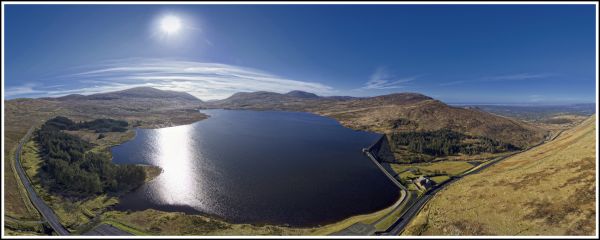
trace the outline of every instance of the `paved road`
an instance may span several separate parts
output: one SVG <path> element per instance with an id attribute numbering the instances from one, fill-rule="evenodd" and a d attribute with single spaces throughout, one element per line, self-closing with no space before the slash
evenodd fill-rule
<path id="1" fill-rule="evenodd" d="M 57 216 L 52 210 L 36 193 L 29 179 L 26 175 L 22 167 L 20 160 L 23 145 L 27 142 L 33 133 L 34 127 L 30 128 L 17 147 L 15 154 L 16 169 L 19 177 L 25 188 L 28 194 L 29 198 L 35 207 L 40 213 L 45 220 L 58 235 L 68 235 L 71 233 L 63 227 L 59 221 Z"/>

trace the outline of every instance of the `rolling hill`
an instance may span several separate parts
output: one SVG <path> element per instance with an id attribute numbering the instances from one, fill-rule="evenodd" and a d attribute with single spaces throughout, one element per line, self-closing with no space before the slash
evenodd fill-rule
<path id="1" fill-rule="evenodd" d="M 596 156 L 596 116 L 594 115 L 578 126 L 564 132 L 553 141 L 506 159 L 478 174 L 468 176 L 440 191 L 411 222 L 403 234 L 408 235 L 594 235 L 596 224 Z"/>
<path id="2" fill-rule="evenodd" d="M 205 104 L 206 107 L 213 108 L 273 110 L 306 111 L 333 118 L 349 128 L 385 133 L 415 131 L 432 131 L 442 129 L 448 129 L 472 136 L 481 136 L 512 144 L 521 148 L 526 148 L 542 141 L 547 136 L 547 131 L 525 122 L 492 114 L 475 109 L 470 109 L 450 106 L 442 102 L 418 93 L 399 93 L 380 96 L 359 98 L 351 97 L 323 97 L 312 94 L 298 94 L 294 92 L 284 94 L 269 92 L 254 92 L 250 93 L 237 93 L 226 99 Z"/>
<path id="3" fill-rule="evenodd" d="M 162 90 L 150 87 L 137 87 L 118 91 L 110 92 L 93 94 L 89 95 L 73 94 L 55 98 L 43 98 L 50 100 L 67 101 L 71 101 L 75 100 L 79 101 L 84 100 L 107 100 L 130 99 L 152 99 L 175 100 L 189 101 L 193 102 L 197 102 L 201 103 L 202 101 L 194 96 L 188 93 L 168 90 Z"/>
<path id="4" fill-rule="evenodd" d="M 131 122 L 138 121 L 143 121 L 142 125 L 153 127 L 175 125 L 183 123 L 189 123 L 206 117 L 197 111 L 204 102 L 189 93 L 165 90 L 148 87 L 137 87 L 119 91 L 110 92 L 87 95 L 80 95 L 76 94 L 53 98 L 43 98 L 45 100 L 58 103 L 62 109 L 67 109 L 71 118 L 78 119 L 96 118 L 107 117 L 127 120 Z"/>

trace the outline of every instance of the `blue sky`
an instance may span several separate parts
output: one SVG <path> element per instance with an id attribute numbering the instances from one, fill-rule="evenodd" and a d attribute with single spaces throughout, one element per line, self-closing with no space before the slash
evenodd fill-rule
<path id="1" fill-rule="evenodd" d="M 324 95 L 372 96 L 397 92 L 419 92 L 450 103 L 570 103 L 595 102 L 596 78 L 595 5 L 269 5 L 5 5 L 5 94 L 6 98 L 55 96 L 77 93 L 87 94 L 139 86 L 148 86 L 189 92 L 204 100 L 224 98 L 238 91 L 265 91 L 285 92 L 297 89 Z M 166 33 L 161 27 L 165 18 L 175 18 L 180 26 L 177 32 Z"/>

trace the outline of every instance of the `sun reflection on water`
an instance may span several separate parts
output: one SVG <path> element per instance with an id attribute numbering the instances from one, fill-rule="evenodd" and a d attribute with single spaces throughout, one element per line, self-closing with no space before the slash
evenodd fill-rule
<path id="1" fill-rule="evenodd" d="M 189 125 L 158 129 L 153 137 L 157 147 L 155 151 L 153 162 L 164 170 L 155 182 L 155 189 L 159 199 L 158 200 L 165 204 L 176 205 L 190 205 L 199 207 L 200 203 L 195 196 L 198 187 L 197 184 L 193 155 L 193 148 L 191 132 L 193 127 Z"/>

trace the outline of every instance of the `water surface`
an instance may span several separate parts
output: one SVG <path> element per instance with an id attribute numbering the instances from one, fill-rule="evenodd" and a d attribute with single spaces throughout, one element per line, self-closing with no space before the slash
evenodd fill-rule
<path id="1" fill-rule="evenodd" d="M 179 211 L 214 215 L 235 223 L 264 223 L 297 226 L 314 226 L 335 222 L 351 216 L 376 211 L 391 205 L 398 197 L 398 190 L 360 150 L 379 139 L 379 134 L 353 130 L 341 126 L 335 120 L 307 113 L 294 112 L 227 110 L 203 110 L 210 118 L 188 125 L 158 129 L 138 129 L 134 139 L 112 149 L 115 164 L 149 164 L 161 166 L 163 173 L 137 190 L 122 197 L 121 203 L 115 207 L 120 210 L 141 210 L 152 208 L 167 211 Z"/>

